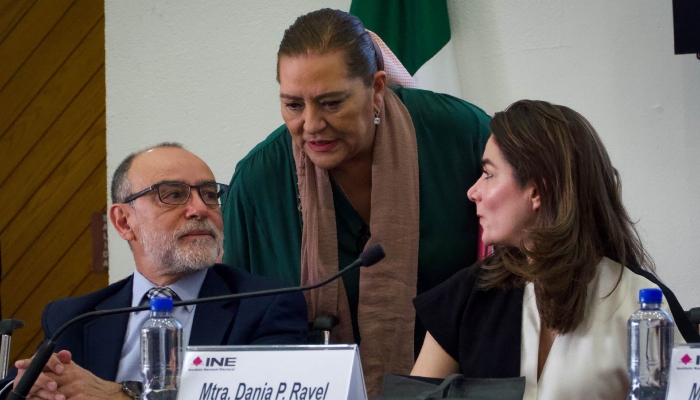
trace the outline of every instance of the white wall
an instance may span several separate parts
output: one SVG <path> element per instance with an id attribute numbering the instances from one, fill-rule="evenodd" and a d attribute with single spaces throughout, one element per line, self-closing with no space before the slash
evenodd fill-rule
<path id="1" fill-rule="evenodd" d="M 693 55 L 673 56 L 673 32 L 671 2 L 654 0 L 447 0 L 464 96 L 491 114 L 522 98 L 541 99 L 567 105 L 584 114 L 599 132 L 623 178 L 624 199 L 657 266 L 659 275 L 672 287 L 685 307 L 700 306 L 700 272 L 695 261 L 700 259 L 700 163 L 700 62 Z M 237 1 L 225 0 L 193 1 L 106 0 L 107 148 L 108 180 L 121 159 L 132 151 L 162 141 L 180 141 L 210 164 L 219 182 L 228 182 L 237 161 L 282 122 L 279 112 L 278 86 L 275 80 L 276 52 L 284 30 L 300 15 L 323 6 L 349 10 L 350 0 Z M 134 264 L 127 247 L 113 229 L 110 233 L 110 282 L 130 274 Z"/>

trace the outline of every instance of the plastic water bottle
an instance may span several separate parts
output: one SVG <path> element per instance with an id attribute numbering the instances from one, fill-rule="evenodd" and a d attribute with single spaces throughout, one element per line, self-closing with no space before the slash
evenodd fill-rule
<path id="1" fill-rule="evenodd" d="M 628 374 L 631 387 L 628 400 L 662 400 L 666 398 L 668 377 L 670 372 L 671 355 L 674 343 L 674 322 L 670 315 L 661 308 L 662 294 L 661 289 L 640 289 L 639 294 L 640 309 L 631 316 L 628 321 Z"/>
<path id="2" fill-rule="evenodd" d="M 164 297 L 157 297 L 150 300 L 151 316 L 142 326 L 140 334 L 141 342 L 141 371 L 143 386 L 142 398 L 146 400 L 176 400 L 179 386 L 183 347 L 182 342 L 182 326 L 172 315 L 173 299 Z"/>

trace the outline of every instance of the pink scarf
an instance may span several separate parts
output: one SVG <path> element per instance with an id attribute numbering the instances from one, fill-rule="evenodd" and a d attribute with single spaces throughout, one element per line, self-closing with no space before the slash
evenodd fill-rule
<path id="1" fill-rule="evenodd" d="M 415 313 L 411 300 L 416 294 L 419 234 L 419 183 L 418 160 L 415 129 L 407 109 L 392 91 L 385 90 L 384 109 L 380 111 L 381 121 L 376 130 L 373 154 L 370 232 L 372 236 L 367 245 L 382 244 L 387 257 L 375 266 L 361 270 L 359 290 L 358 320 L 361 339 L 360 352 L 369 395 L 379 395 L 384 373 L 408 374 L 414 363 L 414 335 Z M 315 167 L 301 148 L 294 147 L 303 222 L 301 257 L 301 285 L 307 285 L 319 282 L 337 272 L 339 268 L 335 211 L 328 171 Z M 337 315 L 341 322 L 333 329 L 332 338 L 334 343 L 354 343 L 349 306 L 343 283 L 338 280 L 330 284 L 310 292 L 306 292 L 310 321 L 320 315 Z"/>

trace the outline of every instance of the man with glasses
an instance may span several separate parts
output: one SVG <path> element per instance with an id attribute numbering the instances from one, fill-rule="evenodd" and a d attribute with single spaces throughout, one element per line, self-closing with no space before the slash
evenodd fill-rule
<path id="1" fill-rule="evenodd" d="M 215 182 L 213 174 L 204 161 L 178 144 L 165 143 L 128 156 L 115 171 L 111 187 L 112 203 L 109 212 L 110 219 L 118 234 L 130 244 L 136 266 L 134 274 L 101 290 L 79 298 L 57 300 L 44 309 L 42 324 L 47 337 L 71 318 L 89 311 L 134 306 L 147 302 L 154 292 L 183 300 L 268 289 L 280 286 L 266 278 L 255 276 L 238 269 L 219 264 L 222 256 L 223 225 L 220 207 L 226 200 L 228 186 Z M 145 311 L 105 317 L 78 324 L 65 332 L 56 342 L 58 353 L 53 355 L 31 392 L 34 397 L 59 400 L 81 395 L 87 398 L 138 398 L 140 375 L 139 329 L 150 313 Z M 192 345 L 302 344 L 306 341 L 307 313 L 304 297 L 299 293 L 177 307 L 173 314 L 183 326 L 183 342 Z M 20 360 L 16 365 L 21 376 L 31 360 Z"/>

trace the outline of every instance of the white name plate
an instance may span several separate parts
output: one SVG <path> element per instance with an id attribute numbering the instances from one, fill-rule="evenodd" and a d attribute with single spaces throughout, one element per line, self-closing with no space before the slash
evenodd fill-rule
<path id="1" fill-rule="evenodd" d="M 338 399 L 357 400 L 366 400 L 367 396 L 360 361 L 357 345 L 302 345 L 300 346 L 198 346 L 188 347 L 184 358 L 178 400 L 334 400 Z"/>
<path id="2" fill-rule="evenodd" d="M 671 367 L 667 395 L 666 399 L 677 399 L 700 400 L 700 345 L 696 344 L 690 344 L 686 345 L 676 345 L 672 352 Z"/>

